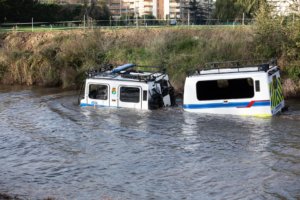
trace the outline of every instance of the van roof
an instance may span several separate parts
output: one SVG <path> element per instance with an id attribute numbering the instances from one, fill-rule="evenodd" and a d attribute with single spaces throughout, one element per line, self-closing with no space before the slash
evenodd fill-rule
<path id="1" fill-rule="evenodd" d="M 98 70 L 93 70 L 88 72 L 87 77 L 87 78 L 94 79 L 116 80 L 125 81 L 135 81 L 133 82 L 142 81 L 146 82 L 151 81 L 155 81 L 156 79 L 160 77 L 167 76 L 167 75 L 164 71 L 162 72 L 159 71 L 160 67 L 144 66 L 138 66 L 134 64 L 123 64 L 125 65 L 121 65 L 114 68 L 110 65 L 109 68 L 105 67 L 106 68 L 101 68 Z M 148 71 L 138 70 L 140 69 L 151 69 Z"/>
<path id="2" fill-rule="evenodd" d="M 210 63 L 206 64 L 205 68 L 200 70 L 197 70 L 192 76 L 204 75 L 217 74 L 241 73 L 257 72 L 262 73 L 267 73 L 270 75 L 278 71 L 280 69 L 273 63 L 268 63 L 256 64 L 240 65 L 240 63 L 236 61 L 232 62 L 220 62 Z"/>

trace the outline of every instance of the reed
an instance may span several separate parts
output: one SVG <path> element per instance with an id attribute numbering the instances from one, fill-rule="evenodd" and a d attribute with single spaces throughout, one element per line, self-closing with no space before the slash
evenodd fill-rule
<path id="1" fill-rule="evenodd" d="M 267 58 L 275 56 L 279 57 L 284 65 L 290 64 L 287 58 L 282 56 L 286 53 L 283 45 L 271 47 L 267 43 L 263 43 L 263 39 L 268 37 L 252 27 L 228 27 L 193 29 L 168 28 L 156 29 L 127 29 L 83 31 L 44 32 L 34 33 L 13 33 L 0 37 L 1 42 L 0 55 L 0 79 L 3 84 L 18 84 L 52 86 L 59 86 L 66 88 L 78 85 L 83 81 L 85 71 L 98 68 L 105 63 L 110 63 L 116 65 L 132 62 L 142 65 L 152 65 L 161 66 L 166 69 L 170 75 L 172 83 L 178 91 L 182 91 L 185 77 L 191 72 L 204 66 L 206 62 L 224 61 L 233 60 L 243 60 Z M 295 55 L 293 61 L 295 67 L 283 67 L 286 77 L 296 84 L 295 90 L 299 91 L 298 79 L 297 74 L 299 69 L 297 64 L 298 60 Z M 297 33 L 287 41 L 293 44 L 293 38 L 297 38 Z M 269 40 L 279 40 L 277 36 Z M 294 50 L 298 56 L 296 49 L 300 47 L 294 46 Z M 272 48 L 277 48 L 274 54 Z M 267 48 L 271 48 L 270 52 Z"/>

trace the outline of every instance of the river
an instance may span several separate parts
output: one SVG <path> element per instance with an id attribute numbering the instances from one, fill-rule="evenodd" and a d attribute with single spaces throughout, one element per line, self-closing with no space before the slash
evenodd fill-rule
<path id="1" fill-rule="evenodd" d="M 97 109 L 93 108 L 82 108 L 77 105 L 77 96 L 75 91 L 64 91 L 57 89 L 0 87 L 0 193 L 15 195 L 22 199 L 43 199 L 49 197 L 56 199 L 102 199 L 106 200 L 125 199 L 279 199 L 300 199 L 300 101 L 287 101 L 291 108 L 286 113 L 270 118 L 263 118 L 196 114 L 185 112 L 179 107 L 152 111 L 144 111 L 110 108 Z"/>

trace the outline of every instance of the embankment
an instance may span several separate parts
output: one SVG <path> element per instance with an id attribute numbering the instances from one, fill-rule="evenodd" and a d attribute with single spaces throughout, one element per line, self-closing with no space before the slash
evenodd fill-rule
<path id="1" fill-rule="evenodd" d="M 260 52 L 263 48 L 257 42 L 257 37 L 256 30 L 250 27 L 242 27 L 238 28 L 226 27 L 221 28 L 183 29 L 170 28 L 154 29 L 130 29 L 108 30 L 78 31 L 45 32 L 29 33 L 8 33 L 0 36 L 0 80 L 2 84 L 42 85 L 43 86 L 60 86 L 64 88 L 78 85 L 83 80 L 85 71 L 95 68 L 96 70 L 102 63 L 111 63 L 116 65 L 130 62 L 137 63 L 141 65 L 151 65 L 162 66 L 166 68 L 171 77 L 173 84 L 178 91 L 182 91 L 185 77 L 189 72 L 201 67 L 204 63 L 209 62 L 235 60 L 245 60 L 266 58 L 266 56 Z M 288 68 L 283 66 L 284 78 L 284 86 L 286 96 L 295 96 L 299 93 L 300 83 L 297 77 L 297 71 L 294 73 L 288 73 Z M 280 60 L 279 64 L 287 64 L 288 62 L 280 56 L 276 55 Z M 267 55 L 268 58 L 275 55 Z"/>

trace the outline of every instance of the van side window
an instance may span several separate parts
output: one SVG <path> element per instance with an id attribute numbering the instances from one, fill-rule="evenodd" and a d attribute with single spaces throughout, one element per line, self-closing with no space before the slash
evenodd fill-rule
<path id="1" fill-rule="evenodd" d="M 255 81 L 255 86 L 256 92 L 260 92 L 260 81 L 258 80 Z"/>
<path id="2" fill-rule="evenodd" d="M 252 78 L 242 78 L 240 79 L 226 79 L 214 80 L 202 81 L 198 81 L 196 85 L 197 97 L 199 101 L 206 100 L 214 100 L 233 99 L 250 98 L 254 97 L 254 82 Z"/>
<path id="3" fill-rule="evenodd" d="M 133 103 L 137 103 L 140 102 L 140 88 L 134 87 L 121 87 L 120 90 L 120 101 L 125 102 Z"/>
<path id="4" fill-rule="evenodd" d="M 95 84 L 90 84 L 89 87 L 89 98 L 94 99 L 103 100 L 107 100 L 108 98 L 108 87 L 107 85 Z"/>
<path id="5" fill-rule="evenodd" d="M 147 90 L 143 90 L 143 101 L 147 101 L 147 95 L 148 91 Z"/>

